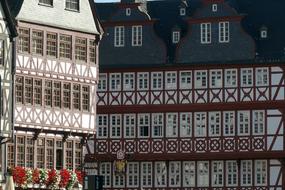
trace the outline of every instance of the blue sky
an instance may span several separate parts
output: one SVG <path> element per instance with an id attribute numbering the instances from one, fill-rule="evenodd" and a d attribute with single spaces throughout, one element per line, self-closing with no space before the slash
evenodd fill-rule
<path id="1" fill-rule="evenodd" d="M 119 0 L 95 0 L 95 2 L 117 2 L 121 0 Z"/>

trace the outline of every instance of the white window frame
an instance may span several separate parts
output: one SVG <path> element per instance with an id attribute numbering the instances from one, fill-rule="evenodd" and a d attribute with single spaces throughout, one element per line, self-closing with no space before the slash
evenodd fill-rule
<path id="1" fill-rule="evenodd" d="M 253 172 L 252 167 L 253 167 L 252 165 L 252 161 L 250 160 L 242 160 L 241 163 L 241 175 L 240 173 L 241 185 L 244 186 L 251 186 L 252 184 L 252 170 Z"/>
<path id="2" fill-rule="evenodd" d="M 123 76 L 124 85 L 123 86 L 123 90 L 127 91 L 134 90 L 135 82 L 135 77 L 134 79 L 135 74 L 133 73 L 124 73 Z"/>
<path id="3" fill-rule="evenodd" d="M 127 174 L 126 172 L 127 178 L 127 186 L 130 187 L 138 187 L 139 185 L 139 163 L 137 162 L 128 162 L 127 165 Z"/>
<path id="4" fill-rule="evenodd" d="M 154 90 L 162 90 L 163 88 L 163 73 L 161 72 L 152 72 L 151 75 L 151 89 Z"/>
<path id="5" fill-rule="evenodd" d="M 238 166 L 237 161 L 226 161 L 226 185 L 230 187 L 237 186 L 238 184 Z"/>
<path id="6" fill-rule="evenodd" d="M 152 137 L 163 137 L 164 135 L 164 123 L 163 125 L 164 118 L 162 113 L 156 113 L 152 114 L 152 127 L 151 125 L 152 131 Z"/>
<path id="7" fill-rule="evenodd" d="M 238 135 L 249 135 L 250 133 L 250 111 L 238 111 Z M 242 121 L 241 119 L 241 115 L 243 115 Z"/>
<path id="8" fill-rule="evenodd" d="M 123 26 L 115 26 L 114 29 L 114 47 L 124 47 L 125 45 L 125 27 Z"/>
<path id="9" fill-rule="evenodd" d="M 177 137 L 178 135 L 178 114 L 176 113 L 167 113 L 166 116 L 166 136 L 169 137 Z"/>
<path id="10" fill-rule="evenodd" d="M 217 12 L 217 4 L 212 4 L 212 12 Z"/>
<path id="11" fill-rule="evenodd" d="M 267 36 L 267 30 L 261 30 L 260 33 L 260 37 L 264 39 L 267 38 L 268 34 Z"/>
<path id="12" fill-rule="evenodd" d="M 224 111 L 223 114 L 223 120 L 224 130 L 223 132 L 224 136 L 234 136 L 235 134 L 235 112 L 233 111 Z"/>
<path id="13" fill-rule="evenodd" d="M 155 187 L 166 187 L 167 185 L 168 178 L 167 177 L 167 170 L 166 163 L 164 162 L 155 162 Z"/>
<path id="14" fill-rule="evenodd" d="M 220 136 L 221 134 L 221 118 L 222 120 L 221 116 L 221 112 L 209 112 L 208 121 L 209 119 L 208 124 L 208 132 L 209 136 L 216 137 Z"/>
<path id="15" fill-rule="evenodd" d="M 196 175 L 196 171 L 195 173 L 196 169 L 195 162 L 193 161 L 184 161 L 183 164 L 183 187 L 195 187 L 196 181 L 195 179 Z"/>
<path id="16" fill-rule="evenodd" d="M 230 41 L 230 26 L 229 22 L 219 22 L 219 42 L 222 43 L 229 43 Z"/>
<path id="17" fill-rule="evenodd" d="M 177 72 L 173 71 L 171 72 L 166 72 L 165 75 L 165 89 L 177 89 Z"/>
<path id="18" fill-rule="evenodd" d="M 241 71 L 241 86 L 244 87 L 248 87 L 253 86 L 253 69 L 251 68 L 242 68 Z"/>
<path id="19" fill-rule="evenodd" d="M 212 164 L 212 186 L 215 187 L 223 187 L 224 179 L 224 165 L 223 161 L 213 161 Z"/>
<path id="20" fill-rule="evenodd" d="M 213 88 L 221 88 L 223 85 L 223 81 L 222 70 L 210 70 L 210 87 Z"/>
<path id="21" fill-rule="evenodd" d="M 256 86 L 268 86 L 269 84 L 269 71 L 267 67 L 262 67 L 264 68 L 256 68 Z"/>
<path id="22" fill-rule="evenodd" d="M 192 71 L 180 71 L 180 89 L 192 89 Z"/>
<path id="23" fill-rule="evenodd" d="M 110 91 L 121 91 L 121 73 L 111 73 L 110 76 L 110 82 L 109 87 Z M 113 85 L 114 82 L 114 87 Z"/>
<path id="24" fill-rule="evenodd" d="M 106 188 L 111 187 L 111 180 L 112 182 L 111 173 L 111 163 L 107 162 L 104 162 L 100 163 L 100 175 L 103 176 L 104 180 L 103 181 L 103 187 Z M 104 183 L 107 181 L 104 179 L 108 178 L 108 182 L 109 182 L 108 184 Z"/>
<path id="25" fill-rule="evenodd" d="M 141 138 L 148 138 L 150 135 L 150 114 L 138 114 L 138 131 L 137 129 L 138 137 Z M 141 128 L 143 127 L 147 127 L 148 133 L 148 135 L 146 136 L 142 136 L 141 133 Z"/>
<path id="26" fill-rule="evenodd" d="M 266 186 L 267 184 L 267 161 L 265 160 L 255 160 L 255 186 Z"/>
<path id="27" fill-rule="evenodd" d="M 180 187 L 181 185 L 181 162 L 174 161 L 170 161 L 169 164 L 169 178 L 168 176 L 169 187 Z"/>
<path id="28" fill-rule="evenodd" d="M 173 44 L 177 44 L 180 40 L 180 31 L 173 31 L 172 34 L 172 42 Z"/>
<path id="29" fill-rule="evenodd" d="M 145 72 L 140 72 L 138 73 L 137 74 L 137 89 L 140 90 L 149 90 L 149 73 Z M 142 85 L 143 87 L 140 86 L 140 84 L 142 81 Z"/>
<path id="30" fill-rule="evenodd" d="M 195 128 L 195 137 L 206 137 L 207 129 L 206 122 L 207 124 L 207 116 L 206 112 L 196 112 L 194 113 L 195 117 L 194 116 L 195 120 L 194 126 Z M 203 119 L 204 117 L 204 121 Z"/>
<path id="31" fill-rule="evenodd" d="M 191 137 L 192 135 L 192 113 L 188 112 L 184 112 L 180 113 L 180 136 L 183 137 Z"/>
<path id="32" fill-rule="evenodd" d="M 107 74 L 99 74 L 99 82 L 97 88 L 98 92 L 106 91 L 107 89 L 107 83 L 108 85 L 107 80 Z"/>
<path id="33" fill-rule="evenodd" d="M 182 8 L 184 7 L 180 8 L 180 16 L 185 16 L 186 14 L 186 8 Z"/>
<path id="34" fill-rule="evenodd" d="M 127 138 L 134 138 L 136 133 L 136 115 L 134 114 L 124 114 L 124 137 Z M 128 135 L 127 136 L 127 131 L 130 134 Z"/>
<path id="35" fill-rule="evenodd" d="M 252 114 L 252 120 L 253 134 L 256 135 L 264 135 L 265 131 L 265 111 L 263 110 L 254 110 Z"/>
<path id="36" fill-rule="evenodd" d="M 209 162 L 207 161 L 198 161 L 197 164 L 197 186 L 200 187 L 208 187 L 209 185 L 209 180 L 210 176 L 209 171 Z"/>
<path id="37" fill-rule="evenodd" d="M 143 34 L 142 25 L 138 25 L 136 26 L 132 26 L 132 46 L 142 46 L 142 36 Z"/>
<path id="38" fill-rule="evenodd" d="M 153 181 L 152 176 L 153 176 L 152 169 L 152 162 L 141 162 L 141 187 L 152 187 L 152 179 Z"/>
<path id="39" fill-rule="evenodd" d="M 237 87 L 237 80 L 238 82 L 237 75 L 237 69 L 225 69 L 224 80 L 226 82 L 224 82 L 225 87 Z"/>
<path id="40" fill-rule="evenodd" d="M 110 132 L 111 138 L 121 138 L 122 134 L 122 130 L 121 127 L 122 129 L 121 123 L 122 125 L 122 116 L 119 114 L 111 114 L 109 120 L 110 118 Z M 114 120 L 115 118 L 114 122 L 112 121 L 114 117 Z"/>
<path id="41" fill-rule="evenodd" d="M 195 89 L 202 89 L 207 88 L 208 81 L 207 76 L 208 75 L 207 70 L 197 70 L 199 71 L 195 71 Z"/>
<path id="42" fill-rule="evenodd" d="M 108 137 L 108 115 L 106 114 L 97 114 L 97 138 L 104 138 Z"/>
<path id="43" fill-rule="evenodd" d="M 131 8 L 126 8 L 126 16 L 130 16 L 131 14 Z"/>
<path id="44" fill-rule="evenodd" d="M 202 23 L 200 24 L 201 40 L 201 44 L 210 44 L 211 42 L 211 23 Z"/>
<path id="45" fill-rule="evenodd" d="M 125 187 L 125 175 L 116 175 L 114 172 L 113 177 L 113 187 L 116 188 L 121 188 Z M 116 181 L 117 179 L 119 184 L 116 184 Z"/>

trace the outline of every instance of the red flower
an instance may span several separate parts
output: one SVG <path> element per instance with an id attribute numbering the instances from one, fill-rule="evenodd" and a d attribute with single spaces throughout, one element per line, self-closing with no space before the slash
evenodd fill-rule
<path id="1" fill-rule="evenodd" d="M 63 170 L 60 170 L 60 174 L 61 178 L 59 185 L 60 188 L 65 188 L 67 185 L 71 177 L 71 175 L 69 171 L 65 169 L 61 169 Z"/>
<path id="2" fill-rule="evenodd" d="M 39 176 L 39 170 L 38 169 L 34 169 L 33 172 L 32 176 L 32 180 L 33 184 L 39 184 L 40 181 Z"/>
<path id="3" fill-rule="evenodd" d="M 83 180 L 84 176 L 85 176 L 83 171 L 77 170 L 75 172 L 77 176 L 78 183 L 82 185 L 83 184 Z"/>
<path id="4" fill-rule="evenodd" d="M 17 186 L 21 186 L 25 184 L 27 179 L 26 174 L 26 172 L 24 168 L 22 167 L 15 167 L 12 171 L 12 173 L 13 179 L 15 183 Z"/>
<path id="5" fill-rule="evenodd" d="M 52 169 L 53 170 L 49 170 L 48 173 L 48 177 L 46 183 L 47 186 L 49 186 L 55 183 L 57 179 L 56 180 L 57 175 L 56 170 Z"/>

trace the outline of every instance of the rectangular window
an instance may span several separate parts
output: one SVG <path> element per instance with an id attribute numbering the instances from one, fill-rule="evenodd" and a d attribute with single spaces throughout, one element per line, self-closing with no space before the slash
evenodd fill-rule
<path id="1" fill-rule="evenodd" d="M 183 162 L 183 187 L 195 187 L 195 162 L 191 161 L 192 162 L 188 161 L 184 161 L 186 162 Z"/>
<path id="2" fill-rule="evenodd" d="M 125 185 L 125 175 L 114 175 L 113 178 L 113 187 L 118 188 L 126 186 Z"/>
<path id="3" fill-rule="evenodd" d="M 75 59 L 81 61 L 86 61 L 87 59 L 87 39 L 84 38 L 80 38 L 76 37 L 75 42 Z"/>
<path id="4" fill-rule="evenodd" d="M 66 1 L 65 5 L 66 9 L 71 10 L 79 11 L 79 0 L 66 0 Z"/>
<path id="5" fill-rule="evenodd" d="M 18 52 L 21 53 L 29 53 L 30 38 L 29 29 L 24 28 L 20 28 L 19 30 L 18 43 Z"/>
<path id="6" fill-rule="evenodd" d="M 176 89 L 177 87 L 177 83 L 176 81 L 177 77 L 177 73 L 175 72 L 166 72 L 166 77 L 165 81 L 166 85 L 165 88 L 168 89 Z"/>
<path id="7" fill-rule="evenodd" d="M 90 87 L 88 86 L 82 86 L 82 110 L 85 111 L 89 111 L 90 109 Z"/>
<path id="8" fill-rule="evenodd" d="M 219 22 L 219 42 L 222 43 L 226 43 L 230 41 L 229 25 L 229 22 Z"/>
<path id="9" fill-rule="evenodd" d="M 180 41 L 180 31 L 174 31 L 172 34 L 172 41 L 175 45 L 176 44 Z"/>
<path id="10" fill-rule="evenodd" d="M 96 63 L 96 44 L 95 40 L 89 40 L 89 59 L 91 63 Z"/>
<path id="11" fill-rule="evenodd" d="M 251 186 L 252 184 L 252 161 L 250 160 L 245 160 L 241 161 L 241 185 L 244 186 Z"/>
<path id="12" fill-rule="evenodd" d="M 110 90 L 115 91 L 120 91 L 121 89 L 121 74 L 117 73 L 112 73 L 114 74 L 110 74 Z"/>
<path id="13" fill-rule="evenodd" d="M 41 138 L 37 140 L 37 168 L 45 168 L 45 140 Z"/>
<path id="14" fill-rule="evenodd" d="M 236 87 L 237 85 L 237 70 L 235 69 L 225 69 L 225 87 Z"/>
<path id="15" fill-rule="evenodd" d="M 15 167 L 15 163 L 14 158 L 15 158 L 14 153 L 14 145 L 12 144 L 8 144 L 7 147 L 7 166 L 12 168 Z"/>
<path id="16" fill-rule="evenodd" d="M 195 136 L 198 137 L 205 137 L 206 135 L 206 113 L 204 112 L 197 112 L 199 113 L 195 113 Z"/>
<path id="17" fill-rule="evenodd" d="M 265 160 L 255 160 L 255 185 L 258 186 L 263 186 L 267 185 L 267 161 Z"/>
<path id="18" fill-rule="evenodd" d="M 227 111 L 223 113 L 224 123 L 224 135 L 227 136 L 233 136 L 235 133 L 235 113 L 232 111 Z"/>
<path id="19" fill-rule="evenodd" d="M 83 159 L 82 154 L 82 147 L 80 142 L 75 142 L 75 159 L 74 157 L 75 163 L 75 169 L 78 170 L 82 169 L 82 157 Z"/>
<path id="20" fill-rule="evenodd" d="M 110 187 L 111 185 L 111 164 L 106 162 L 102 162 L 101 164 L 100 162 L 100 175 L 104 176 L 103 177 L 103 187 Z"/>
<path id="21" fill-rule="evenodd" d="M 264 114 L 265 115 L 264 111 L 259 111 L 255 110 L 257 111 L 253 111 L 253 134 L 256 135 L 263 135 L 264 133 L 265 123 L 264 118 L 265 118 Z"/>
<path id="22" fill-rule="evenodd" d="M 143 137 L 149 137 L 149 132 L 150 122 L 150 118 L 149 114 L 139 114 L 138 117 L 138 129 L 139 137 L 145 138 Z"/>
<path id="23" fill-rule="evenodd" d="M 149 87 L 148 81 L 149 83 L 148 77 L 148 73 L 138 73 L 138 82 L 137 80 L 138 86 L 138 90 L 148 90 L 148 85 Z"/>
<path id="24" fill-rule="evenodd" d="M 180 135 L 182 137 L 191 137 L 192 133 L 192 114 L 190 113 L 180 113 L 180 127 L 181 125 L 180 130 L 181 130 Z"/>
<path id="25" fill-rule="evenodd" d="M 134 90 L 134 73 L 124 73 L 124 84 L 123 86 L 124 90 Z"/>
<path id="26" fill-rule="evenodd" d="M 34 142 L 31 137 L 27 137 L 26 142 L 26 167 L 31 168 L 35 167 L 34 166 Z"/>
<path id="27" fill-rule="evenodd" d="M 212 164 L 212 186 L 215 187 L 221 187 L 223 186 L 224 172 L 223 165 L 223 161 L 213 161 Z"/>
<path id="28" fill-rule="evenodd" d="M 210 73 L 211 81 L 210 85 L 211 83 L 210 87 L 213 88 L 218 88 L 222 87 L 222 70 L 211 70 Z"/>
<path id="29" fill-rule="evenodd" d="M 150 162 L 142 162 L 141 165 L 141 186 L 144 187 L 151 187 L 152 185 L 152 163 Z"/>
<path id="30" fill-rule="evenodd" d="M 37 31 L 33 30 L 32 33 L 32 53 L 39 55 L 42 55 L 43 53 L 43 32 L 41 31 Z"/>
<path id="31" fill-rule="evenodd" d="M 16 76 L 15 85 L 16 102 L 17 103 L 21 103 L 22 105 L 23 101 L 23 84 L 24 78 L 20 76 Z"/>
<path id="32" fill-rule="evenodd" d="M 40 79 L 35 79 L 34 82 L 34 104 L 37 105 L 42 105 L 42 80 Z"/>
<path id="33" fill-rule="evenodd" d="M 166 118 L 167 116 L 166 121 L 166 136 L 169 137 L 177 137 L 178 135 L 178 117 L 177 113 L 167 113 Z"/>
<path id="34" fill-rule="evenodd" d="M 31 78 L 25 77 L 25 103 L 28 104 L 32 105 L 33 103 L 33 79 Z"/>
<path id="35" fill-rule="evenodd" d="M 132 26 L 132 46 L 142 46 L 142 26 Z"/>
<path id="36" fill-rule="evenodd" d="M 152 77 L 152 90 L 161 90 L 162 88 L 162 73 L 160 72 L 153 72 L 155 73 L 151 73 Z"/>
<path id="37" fill-rule="evenodd" d="M 203 70 L 205 71 L 195 71 L 195 88 L 206 88 L 207 86 L 207 71 Z"/>
<path id="38" fill-rule="evenodd" d="M 73 96 L 72 100 L 73 102 L 73 109 L 76 110 L 80 110 L 80 93 L 81 89 L 79 84 L 73 84 L 73 92 L 72 90 Z"/>
<path id="39" fill-rule="evenodd" d="M 221 113 L 219 112 L 209 112 L 209 136 L 220 136 L 221 134 Z"/>
<path id="40" fill-rule="evenodd" d="M 201 43 L 204 44 L 210 44 L 211 42 L 211 23 L 201 23 L 200 28 L 201 26 L 200 30 L 201 28 Z"/>
<path id="41" fill-rule="evenodd" d="M 99 77 L 99 82 L 97 88 L 98 86 L 98 90 L 99 92 L 102 91 L 106 91 L 107 89 L 107 78 L 106 74 L 100 74 Z"/>
<path id="42" fill-rule="evenodd" d="M 68 169 L 72 170 L 73 168 L 73 142 L 71 141 L 67 141 L 66 144 L 65 159 L 66 157 L 65 162 L 65 167 Z"/>
<path id="43" fill-rule="evenodd" d="M 59 51 L 60 55 L 60 58 L 65 58 L 72 59 L 72 37 L 67 35 L 60 35 L 60 53 Z"/>
<path id="44" fill-rule="evenodd" d="M 197 164 L 197 183 L 198 187 L 208 187 L 209 185 L 209 163 L 204 161 L 198 161 Z"/>
<path id="45" fill-rule="evenodd" d="M 138 187 L 139 185 L 139 163 L 135 162 L 131 162 L 127 163 L 127 183 L 128 187 Z"/>
<path id="46" fill-rule="evenodd" d="M 151 136 L 156 137 L 163 137 L 163 114 L 152 114 L 152 125 L 153 135 Z"/>
<path id="47" fill-rule="evenodd" d="M 105 138 L 108 136 L 108 116 L 106 115 L 97 115 L 97 136 L 98 138 L 102 137 L 106 137 Z"/>
<path id="48" fill-rule="evenodd" d="M 64 83 L 63 86 L 63 108 L 67 108 L 70 109 L 71 99 L 71 84 L 69 83 Z"/>
<path id="49" fill-rule="evenodd" d="M 164 162 L 155 162 L 155 187 L 166 187 L 167 183 L 167 170 L 166 163 Z"/>
<path id="50" fill-rule="evenodd" d="M 238 127 L 239 133 L 239 135 L 249 135 L 250 131 L 249 125 L 250 119 L 250 112 L 248 111 L 241 111 L 239 112 L 238 113 L 238 123 L 239 129 Z"/>
<path id="51" fill-rule="evenodd" d="M 169 162 L 169 187 L 180 187 L 181 185 L 181 174 L 180 170 L 181 166 L 180 162 Z"/>
<path id="52" fill-rule="evenodd" d="M 20 166 L 24 167 L 25 165 L 25 137 L 17 137 L 16 141 L 17 139 L 17 164 L 15 165 Z"/>
<path id="53" fill-rule="evenodd" d="M 114 46 L 117 47 L 123 47 L 125 43 L 125 30 L 124 26 L 115 26 L 114 31 Z"/>
<path id="54" fill-rule="evenodd" d="M 237 178 L 238 172 L 238 166 L 236 161 L 226 161 L 226 185 L 229 186 L 237 186 L 238 180 L 238 176 Z"/>
<path id="55" fill-rule="evenodd" d="M 61 106 L 61 82 L 54 82 L 53 85 L 53 103 L 54 107 L 56 107 L 60 108 Z"/>
<path id="56" fill-rule="evenodd" d="M 180 74 L 180 89 L 192 89 L 192 72 L 190 71 L 181 71 Z"/>
<path id="57" fill-rule="evenodd" d="M 46 41 L 47 45 L 46 50 L 47 56 L 56 57 L 57 55 L 57 34 L 53 33 L 47 33 L 47 43 Z"/>
<path id="58" fill-rule="evenodd" d="M 42 4 L 52 6 L 53 4 L 53 0 L 39 0 L 39 3 Z"/>
<path id="59" fill-rule="evenodd" d="M 5 57 L 4 53 L 5 45 L 4 40 L 0 40 L 0 65 L 4 65 L 4 61 Z"/>
<path id="60" fill-rule="evenodd" d="M 253 85 L 253 70 L 248 68 L 249 69 L 245 68 L 243 69 L 241 69 L 241 86 L 244 87 L 248 87 Z"/>
<path id="61" fill-rule="evenodd" d="M 127 138 L 134 138 L 135 136 L 136 120 L 135 114 L 127 114 L 125 115 L 124 116 L 124 120 L 125 136 Z"/>
<path id="62" fill-rule="evenodd" d="M 110 115 L 110 123 L 111 133 L 111 137 L 113 137 L 117 138 L 121 137 L 121 115 Z"/>
<path id="63" fill-rule="evenodd" d="M 49 169 L 53 169 L 54 167 L 54 147 L 55 149 L 54 144 L 54 140 L 52 139 L 47 139 L 46 142 L 47 147 L 46 150 L 46 167 Z"/>
<path id="64" fill-rule="evenodd" d="M 269 75 L 268 68 L 257 68 L 256 71 L 256 86 L 267 86 L 269 82 Z"/>

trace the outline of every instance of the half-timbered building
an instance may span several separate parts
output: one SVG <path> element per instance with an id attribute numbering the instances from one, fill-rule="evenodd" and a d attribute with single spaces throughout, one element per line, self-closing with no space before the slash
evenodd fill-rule
<path id="1" fill-rule="evenodd" d="M 6 0 L 1 0 L 0 3 L 0 156 L 0 185 L 3 179 L 3 175 L 6 169 L 6 162 L 5 157 L 1 156 L 6 154 L 6 150 L 5 143 L 6 143 L 12 140 L 13 134 L 12 117 L 13 119 L 13 90 L 12 85 L 13 87 L 14 60 L 12 57 L 15 47 L 15 37 L 17 36 L 17 32 L 14 23 L 13 19 L 11 14 Z"/>
<path id="2" fill-rule="evenodd" d="M 21 166 L 31 168 L 77 169 L 82 167 L 83 151 L 83 146 L 91 135 L 95 134 L 95 121 L 96 107 L 95 100 L 98 66 L 97 48 L 101 33 L 100 25 L 96 17 L 93 1 L 85 0 L 9 0 L 10 7 L 15 17 L 18 31 L 16 59 L 15 92 L 15 114 L 14 118 L 15 142 L 7 145 L 8 152 L 6 158 L 9 166 Z"/>
<path id="3" fill-rule="evenodd" d="M 99 173 L 104 176 L 104 189 L 187 189 L 204 190 L 208 189 L 245 190 L 278 190 L 285 189 L 284 130 L 285 83 L 284 79 L 285 38 L 284 1 L 252 0 L 234 0 L 142 1 L 123 0 L 119 3 L 98 3 L 97 6 L 105 33 L 100 44 L 100 76 L 97 94 L 97 131 L 93 155 L 98 165 Z"/>

